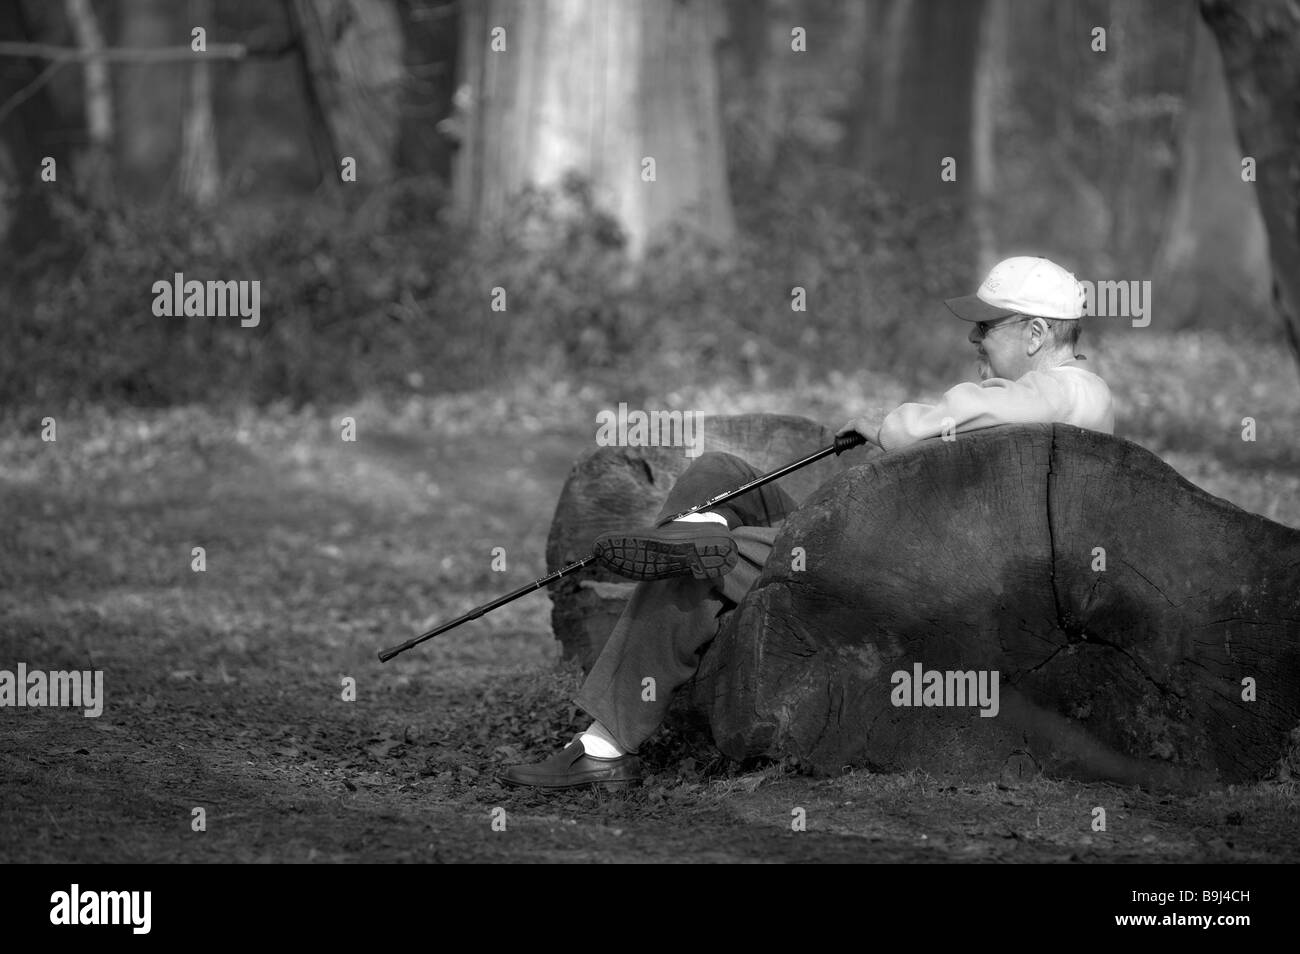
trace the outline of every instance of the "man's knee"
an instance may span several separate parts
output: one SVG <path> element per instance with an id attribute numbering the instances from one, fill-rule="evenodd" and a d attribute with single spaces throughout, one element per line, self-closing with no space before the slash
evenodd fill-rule
<path id="1" fill-rule="evenodd" d="M 709 451 L 702 454 L 693 460 L 682 476 L 694 470 L 724 473 L 748 478 L 758 474 L 754 467 L 741 458 L 731 453 L 719 451 Z"/>

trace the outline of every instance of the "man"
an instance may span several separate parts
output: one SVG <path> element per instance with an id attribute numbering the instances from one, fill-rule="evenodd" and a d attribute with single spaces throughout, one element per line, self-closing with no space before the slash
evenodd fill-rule
<path id="1" fill-rule="evenodd" d="M 719 616 L 736 605 L 757 579 L 785 517 L 797 504 L 774 484 L 764 485 L 716 508 L 664 524 L 667 518 L 759 475 L 752 467 L 730 454 L 708 453 L 697 458 L 672 488 L 654 528 L 603 534 L 595 543 L 596 556 L 607 568 L 640 582 L 575 700 L 596 721 L 560 752 L 540 764 L 508 767 L 501 776 L 506 783 L 552 789 L 597 784 L 613 787 L 632 784 L 641 777 L 635 751 L 660 725 L 675 690 L 695 674 L 700 656 L 719 628 Z M 1061 422 L 1113 434 L 1114 419 L 1110 390 L 1076 352 L 1085 293 L 1072 274 L 1042 257 L 1014 257 L 996 264 L 975 295 L 945 301 L 954 316 L 972 324 L 968 338 L 977 351 L 981 384 L 963 383 L 947 391 L 935 405 L 907 403 L 892 411 L 877 428 L 864 418 L 848 423 L 836 435 L 856 432 L 886 452 L 944 434 L 1014 423 Z"/>

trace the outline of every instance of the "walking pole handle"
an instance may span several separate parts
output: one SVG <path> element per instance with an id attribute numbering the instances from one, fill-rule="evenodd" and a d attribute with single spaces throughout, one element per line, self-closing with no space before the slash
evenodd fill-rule
<path id="1" fill-rule="evenodd" d="M 860 445 L 866 443 L 867 439 L 862 435 L 856 432 L 851 432 L 835 438 L 834 443 L 834 452 L 837 456 L 847 450 Z"/>

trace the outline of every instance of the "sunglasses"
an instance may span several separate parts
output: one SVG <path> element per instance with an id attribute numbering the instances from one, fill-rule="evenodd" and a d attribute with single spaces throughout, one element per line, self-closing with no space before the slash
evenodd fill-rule
<path id="1" fill-rule="evenodd" d="M 1034 316 L 1020 316 L 1017 320 L 1013 321 L 1003 319 L 995 323 L 984 321 L 976 322 L 976 327 L 979 338 L 983 339 L 993 330 L 1000 327 L 1023 323 L 1021 322 L 1032 320 Z"/>

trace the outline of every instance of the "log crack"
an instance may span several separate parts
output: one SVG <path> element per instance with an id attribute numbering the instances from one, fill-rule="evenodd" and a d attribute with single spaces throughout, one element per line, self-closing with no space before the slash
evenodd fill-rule
<path id="1" fill-rule="evenodd" d="M 1173 696 L 1181 701 L 1186 699 L 1186 694 L 1179 692 L 1171 686 L 1166 685 L 1153 677 L 1131 652 L 1123 646 L 1097 636 L 1093 633 L 1084 631 L 1084 637 L 1088 642 L 1114 649 L 1126 657 L 1141 676 L 1163 693 Z"/>
<path id="2" fill-rule="evenodd" d="M 1057 555 L 1052 502 L 1052 482 L 1056 451 L 1057 429 L 1054 425 L 1051 429 L 1051 437 L 1047 462 L 1047 472 L 1044 484 L 1045 488 L 1044 494 L 1049 552 L 1049 577 L 1057 628 L 1067 636 L 1067 641 L 1075 626 L 1067 621 L 1062 608 L 1057 581 Z"/>
<path id="3" fill-rule="evenodd" d="M 1160 587 L 1156 585 L 1153 581 L 1131 564 L 1121 558 L 1118 562 L 1126 566 L 1134 573 L 1142 579 L 1166 601 L 1172 607 L 1179 608 L 1180 604 L 1174 602 L 1166 595 Z"/>
<path id="4" fill-rule="evenodd" d="M 1116 650 L 1126 657 L 1141 676 L 1163 694 L 1171 695 L 1180 700 L 1184 700 L 1185 696 L 1154 678 L 1132 653 L 1119 644 L 1104 639 L 1089 631 L 1083 622 L 1067 616 L 1062 607 L 1057 579 L 1057 555 L 1052 504 L 1052 481 L 1057 449 L 1057 426 L 1052 426 L 1045 488 L 1046 518 L 1050 555 L 1050 579 L 1057 627 L 1066 638 L 1066 643 L 1029 671 L 1034 672 L 1052 660 L 1064 647 L 1081 642 L 1090 642 Z M 1173 606 L 1178 607 L 1152 581 L 1125 561 L 1120 560 Z"/>
<path id="5" fill-rule="evenodd" d="M 1070 644 L 1066 643 L 1059 646 L 1052 651 L 1044 660 L 1027 670 L 1026 674 L 1031 674 L 1036 672 L 1044 667 L 1054 659 L 1059 653 L 1068 648 Z M 1015 682 L 1008 680 L 1009 684 L 1015 684 Z"/>

